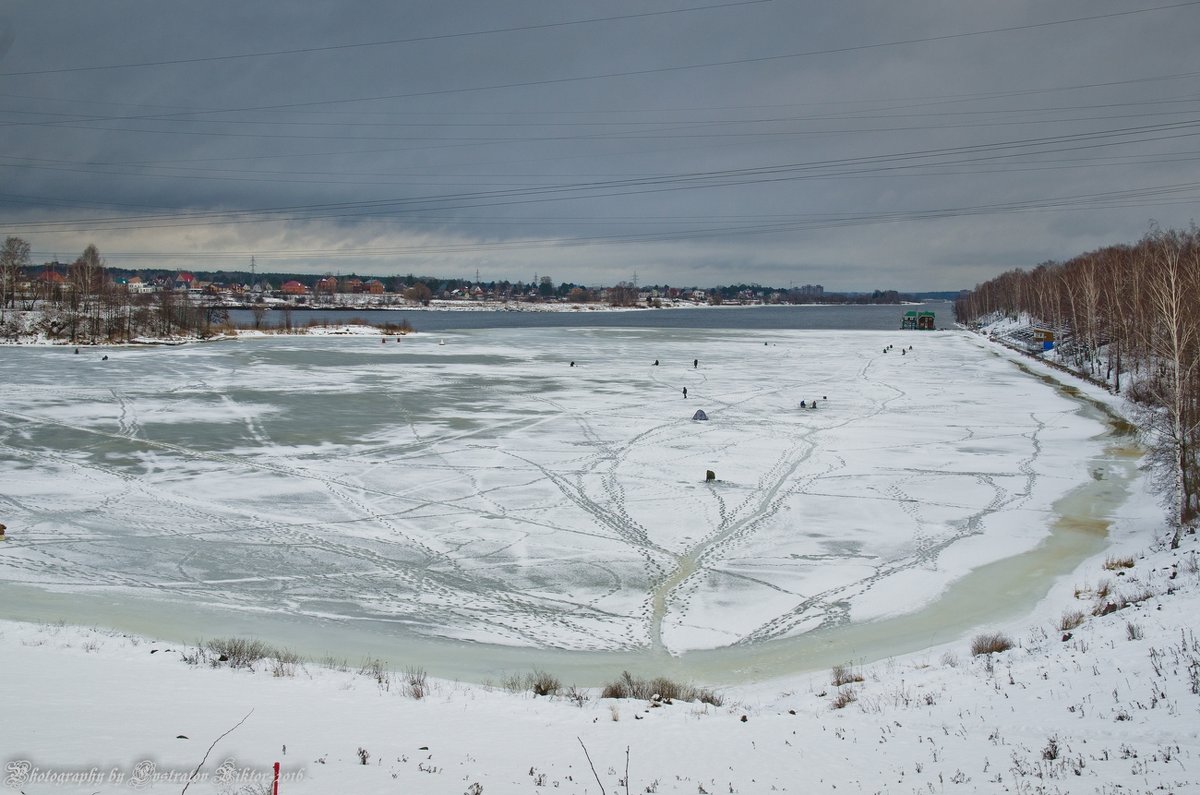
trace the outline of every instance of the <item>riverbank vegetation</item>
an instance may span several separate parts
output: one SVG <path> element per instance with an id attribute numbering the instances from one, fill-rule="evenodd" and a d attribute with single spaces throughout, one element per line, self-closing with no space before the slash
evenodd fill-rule
<path id="1" fill-rule="evenodd" d="M 121 343 L 144 337 L 165 340 L 183 338 L 206 339 L 230 332 L 227 308 L 213 298 L 172 290 L 141 293 L 112 279 L 97 248 L 90 244 L 64 272 L 48 269 L 30 277 L 29 244 L 20 238 L 9 236 L 0 250 L 0 339 L 16 341 L 26 338 L 41 338 L 73 344 Z"/>
<path id="2" fill-rule="evenodd" d="M 227 295 L 182 285 L 164 285 L 145 290 L 140 281 L 116 278 L 92 244 L 64 271 L 47 267 L 33 274 L 29 262 L 29 244 L 21 238 L 9 236 L 0 250 L 0 341 L 18 342 L 39 340 L 73 345 L 202 340 L 237 334 L 239 328 L 230 321 Z M 328 332 L 330 321 L 311 319 L 302 324 L 293 323 L 293 304 L 281 302 L 278 309 L 279 322 L 267 324 L 268 303 L 252 303 L 250 330 L 279 333 L 300 333 L 319 328 Z M 414 330 L 407 320 L 374 325 L 359 317 L 336 322 L 336 326 L 373 326 L 385 335 L 401 335 Z"/>
<path id="3" fill-rule="evenodd" d="M 1004 340 L 1100 383 L 1131 402 L 1178 533 L 1176 537 L 1200 517 L 1200 230 L 1194 226 L 1186 231 L 1153 229 L 1135 244 L 1114 245 L 1080 255 L 1065 262 L 1045 262 L 1030 270 L 1014 269 L 978 286 L 955 302 L 957 320 L 979 329 L 987 327 Z"/>

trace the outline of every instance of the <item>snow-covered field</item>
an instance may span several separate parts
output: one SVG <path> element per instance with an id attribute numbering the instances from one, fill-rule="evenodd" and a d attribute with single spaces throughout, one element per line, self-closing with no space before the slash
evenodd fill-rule
<path id="1" fill-rule="evenodd" d="M 180 791 L 215 739 L 249 716 L 213 748 L 188 792 L 266 792 L 272 761 L 283 763 L 282 793 L 771 792 L 1190 792 L 1198 786 L 1200 646 L 1191 628 L 1200 600 L 1194 535 L 1176 552 L 1160 545 L 1159 512 L 1118 439 L 1089 411 L 969 335 L 570 331 L 547 349 L 545 332 L 496 331 L 443 338 L 257 340 L 183 349 L 94 351 L 24 350 L 3 360 L 2 506 L 11 537 L 0 546 L 5 614 L 61 614 L 67 624 L 0 622 L 5 786 L 20 792 Z M 595 666 L 633 661 L 718 685 L 723 706 L 599 699 L 595 690 L 546 698 L 508 691 L 486 662 L 462 664 L 473 684 L 431 678 L 414 699 L 415 665 L 448 677 L 419 640 L 433 633 L 528 647 L 635 649 L 573 670 L 561 654 L 445 643 L 443 650 L 594 679 Z M 251 671 L 182 663 L 196 651 L 179 640 L 219 626 L 342 656 L 349 670 L 262 661 Z M 972 658 L 969 640 L 980 631 L 1006 632 L 1015 649 Z M 349 623 L 371 642 L 354 647 L 330 630 Z M 828 665 L 841 662 L 855 681 L 834 687 Z M 112 628 L 159 625 L 158 641 Z M 362 647 L 387 661 L 390 673 L 363 663 Z M 668 659 L 664 650 L 717 649 Z M 396 627 L 387 638 L 365 627 Z"/>

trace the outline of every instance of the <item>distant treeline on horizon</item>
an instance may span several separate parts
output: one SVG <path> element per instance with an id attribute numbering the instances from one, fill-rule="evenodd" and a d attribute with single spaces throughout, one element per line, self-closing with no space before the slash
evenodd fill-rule
<path id="1" fill-rule="evenodd" d="M 809 303 L 896 303 L 925 300 L 956 300 L 965 291 L 908 291 L 886 290 L 858 291 L 827 291 L 820 285 L 810 285 L 779 287 L 754 283 L 729 284 L 712 287 L 654 285 L 633 285 L 623 282 L 615 286 L 634 287 L 638 290 L 665 295 L 672 291 L 689 295 L 698 292 L 731 300 L 750 295 L 763 296 L 774 294 L 786 296 L 793 301 Z M 547 298 L 565 298 L 575 289 L 589 286 L 570 282 L 562 282 L 556 285 L 545 276 L 535 282 L 503 280 L 473 281 L 468 279 L 412 274 L 388 277 L 348 273 L 334 276 L 339 281 L 377 279 L 385 284 L 390 292 L 399 292 L 418 283 L 428 286 L 434 295 L 480 286 L 489 292 L 498 294 L 523 295 L 533 292 Z M 276 286 L 292 279 L 308 286 L 333 274 L 322 274 L 236 270 L 198 271 L 188 271 L 199 280 L 221 284 L 247 284 L 270 282 Z M 137 276 L 145 280 L 170 279 L 181 273 L 180 269 L 149 268 L 135 269 L 107 266 L 105 271 L 113 280 L 124 280 Z M 46 270 L 67 269 L 70 263 L 48 262 L 38 266 L 27 266 L 23 269 L 29 279 Z M 606 285 L 594 285 L 592 289 L 602 289 Z"/>

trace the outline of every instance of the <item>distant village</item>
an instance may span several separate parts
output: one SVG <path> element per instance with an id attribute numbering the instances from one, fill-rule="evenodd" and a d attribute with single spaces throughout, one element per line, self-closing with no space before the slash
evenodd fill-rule
<path id="1" fill-rule="evenodd" d="M 712 305 L 716 304 L 759 305 L 830 303 L 900 304 L 907 297 L 893 290 L 846 294 L 826 292 L 823 286 L 809 284 L 784 288 L 745 284 L 710 288 L 632 285 L 626 281 L 612 286 L 592 287 L 565 282 L 556 284 L 547 276 L 530 282 L 500 280 L 489 282 L 409 276 L 384 279 L 351 275 L 256 274 L 251 272 L 132 271 L 114 268 L 104 268 L 107 284 L 132 296 L 171 293 L 233 308 L 267 307 L 344 308 L 382 308 L 424 305 L 437 301 L 514 302 L 594 304 L 628 307 L 655 307 L 669 304 Z M 26 268 L 23 279 L 14 286 L 17 293 L 50 299 L 72 286 L 71 265 L 53 262 L 37 268 Z"/>
<path id="2" fill-rule="evenodd" d="M 280 325 L 290 331 L 293 309 L 457 308 L 453 304 L 474 304 L 479 308 L 551 308 L 547 304 L 648 309 L 679 306 L 821 304 L 897 304 L 918 298 L 891 290 L 862 293 L 832 293 L 813 283 L 784 288 L 745 284 L 708 288 L 637 285 L 632 281 L 601 287 L 554 281 L 544 274 L 527 282 L 467 280 L 412 275 L 381 278 L 350 275 L 258 274 L 252 259 L 249 271 L 194 272 L 158 269 L 134 270 L 108 266 L 94 245 L 89 245 L 73 263 L 30 263 L 30 245 L 20 237 L 9 236 L 0 250 L 0 338 L 13 342 L 34 338 L 73 344 L 128 341 L 143 338 L 205 338 L 232 332 L 231 310 L 250 310 L 254 329 Z M 271 309 L 282 313 L 283 324 L 268 323 L 264 318 Z"/>

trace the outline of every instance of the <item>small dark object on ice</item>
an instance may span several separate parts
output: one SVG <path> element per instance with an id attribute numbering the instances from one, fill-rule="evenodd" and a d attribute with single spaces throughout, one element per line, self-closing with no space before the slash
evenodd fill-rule
<path id="1" fill-rule="evenodd" d="M 712 481 L 716 480 L 716 476 L 714 471 L 710 470 L 706 470 L 706 481 Z"/>

